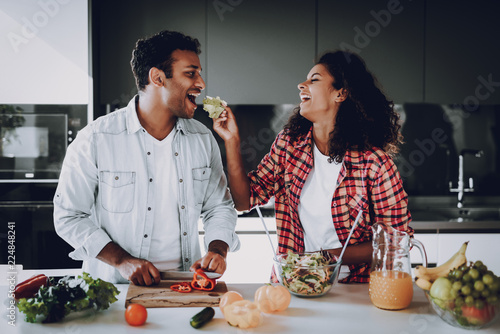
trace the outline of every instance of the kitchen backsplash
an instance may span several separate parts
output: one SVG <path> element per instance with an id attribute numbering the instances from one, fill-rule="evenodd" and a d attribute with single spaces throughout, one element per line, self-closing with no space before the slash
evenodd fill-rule
<path id="1" fill-rule="evenodd" d="M 453 189 L 457 187 L 458 175 L 458 156 L 463 149 L 483 151 L 480 158 L 468 153 L 464 157 L 464 180 L 467 188 L 469 178 L 473 179 L 474 192 L 465 196 L 500 196 L 500 133 L 499 129 L 500 105 L 472 107 L 464 106 L 409 103 L 395 106 L 401 117 L 403 141 L 400 154 L 395 160 L 403 180 L 405 189 L 410 196 L 457 196 L 449 191 L 451 180 Z M 276 135 L 287 121 L 295 105 L 291 104 L 282 105 L 237 105 L 231 106 L 239 125 L 242 144 L 241 148 L 244 164 L 247 171 L 254 169 L 269 149 Z M 212 129 L 212 121 L 200 107 L 194 117 Z M 224 145 L 219 136 L 215 134 L 220 146 L 223 159 L 225 159 Z"/>
<path id="2" fill-rule="evenodd" d="M 402 122 L 402 132 L 405 143 L 402 147 L 401 153 L 396 162 L 404 182 L 404 186 L 409 195 L 426 196 L 433 196 L 450 195 L 450 181 L 453 188 L 457 188 L 459 164 L 458 157 L 463 150 L 467 150 L 463 160 L 463 175 L 466 189 L 469 187 L 469 178 L 473 179 L 474 193 L 467 193 L 466 197 L 475 196 L 500 196 L 500 133 L 499 129 L 500 111 L 500 105 L 475 107 L 428 104 L 405 104 L 398 107 Z M 475 156 L 474 151 L 481 151 L 480 157 Z"/>

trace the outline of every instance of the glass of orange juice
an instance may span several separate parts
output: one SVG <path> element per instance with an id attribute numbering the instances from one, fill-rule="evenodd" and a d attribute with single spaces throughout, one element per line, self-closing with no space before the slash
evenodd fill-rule
<path id="1" fill-rule="evenodd" d="M 406 232 L 396 230 L 390 226 L 381 224 L 374 224 L 372 228 L 373 232 L 373 249 L 369 288 L 370 299 L 375 306 L 382 309 L 391 310 L 398 310 L 406 308 L 410 305 L 413 295 L 413 282 L 411 273 L 410 250 L 411 246 L 416 246 L 421 252 L 422 257 L 425 267 L 427 264 L 427 259 L 424 247 L 419 241 L 410 238 Z"/>

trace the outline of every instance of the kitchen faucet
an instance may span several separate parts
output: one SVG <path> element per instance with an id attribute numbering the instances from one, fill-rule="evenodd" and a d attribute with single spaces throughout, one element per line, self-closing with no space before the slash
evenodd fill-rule
<path id="1" fill-rule="evenodd" d="M 464 188 L 464 157 L 467 153 L 479 158 L 483 155 L 483 151 L 481 150 L 467 149 L 463 149 L 459 156 L 459 168 L 458 183 L 457 188 L 453 188 L 451 180 L 449 183 L 449 192 L 458 192 L 458 198 L 457 207 L 462 209 L 463 205 L 463 198 L 465 192 L 474 192 L 473 179 L 469 177 L 469 188 Z"/>

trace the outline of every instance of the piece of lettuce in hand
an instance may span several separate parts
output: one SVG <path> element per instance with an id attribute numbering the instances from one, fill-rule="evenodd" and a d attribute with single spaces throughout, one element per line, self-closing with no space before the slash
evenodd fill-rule
<path id="1" fill-rule="evenodd" d="M 227 105 L 226 101 L 223 100 L 218 96 L 215 98 L 209 96 L 205 96 L 207 97 L 203 99 L 203 109 L 209 113 L 209 117 L 214 119 L 219 117 L 225 108 L 226 104 Z"/>
<path id="2" fill-rule="evenodd" d="M 68 276 L 61 279 L 54 285 L 44 286 L 40 288 L 36 296 L 28 299 L 24 298 L 20 299 L 17 305 L 20 312 L 25 313 L 25 321 L 35 323 L 38 316 L 45 323 L 57 322 L 61 320 L 70 313 L 93 309 L 97 311 L 109 308 L 110 304 L 117 301 L 118 290 L 113 284 L 100 279 L 94 280 L 89 274 L 84 272 L 82 276 L 75 278 Z"/>

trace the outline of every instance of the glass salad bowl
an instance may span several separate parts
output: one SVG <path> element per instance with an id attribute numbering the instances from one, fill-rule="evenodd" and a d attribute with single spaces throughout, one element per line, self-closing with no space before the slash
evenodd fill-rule
<path id="1" fill-rule="evenodd" d="M 337 257 L 326 252 L 290 253 L 284 254 L 279 254 L 274 259 L 274 265 L 277 276 L 281 284 L 289 290 L 291 294 L 301 297 L 318 297 L 326 294 L 338 281 L 341 264 Z"/>

